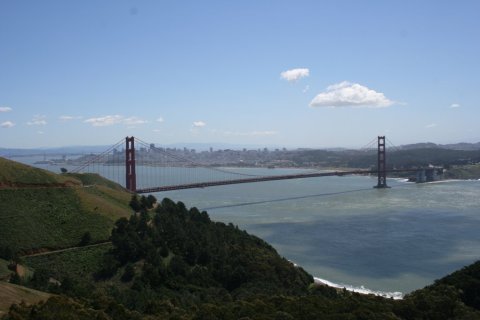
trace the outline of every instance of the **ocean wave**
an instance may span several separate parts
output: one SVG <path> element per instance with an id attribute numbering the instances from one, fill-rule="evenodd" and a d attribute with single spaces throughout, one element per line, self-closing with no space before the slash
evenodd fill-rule
<path id="1" fill-rule="evenodd" d="M 386 298 L 391 298 L 395 300 L 399 300 L 404 298 L 402 297 L 404 296 L 402 292 L 391 292 L 377 291 L 366 288 L 364 286 L 356 287 L 349 285 L 338 284 L 331 282 L 327 280 L 316 277 L 314 277 L 314 279 L 315 283 L 320 284 L 326 285 L 331 287 L 341 289 L 345 289 L 348 291 L 355 292 L 363 294 L 372 294 L 378 296 L 380 296 Z"/>

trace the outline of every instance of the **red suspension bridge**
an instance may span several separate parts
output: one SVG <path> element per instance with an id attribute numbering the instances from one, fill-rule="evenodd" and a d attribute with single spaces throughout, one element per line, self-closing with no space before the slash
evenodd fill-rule
<path id="1" fill-rule="evenodd" d="M 417 168 L 413 169 L 387 170 L 386 161 L 386 141 L 385 136 L 378 136 L 376 148 L 377 156 L 377 169 L 373 170 L 325 171 L 294 172 L 289 174 L 278 174 L 258 175 L 250 169 L 241 168 L 227 169 L 209 164 L 204 164 L 191 158 L 196 154 L 186 150 L 180 155 L 174 150 L 156 147 L 152 144 L 148 144 L 137 138 L 131 137 L 126 137 L 101 154 L 86 156 L 83 164 L 71 170 L 73 172 L 94 172 L 123 185 L 131 192 L 139 193 L 150 193 L 176 190 L 259 182 L 320 177 L 352 175 L 377 175 L 377 184 L 374 188 L 387 188 L 387 173 L 426 170 Z"/>

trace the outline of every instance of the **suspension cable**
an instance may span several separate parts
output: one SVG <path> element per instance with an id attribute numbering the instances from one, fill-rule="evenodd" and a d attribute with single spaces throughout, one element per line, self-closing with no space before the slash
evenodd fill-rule
<path id="1" fill-rule="evenodd" d="M 87 161 L 78 167 L 73 169 L 72 170 L 71 172 L 75 173 L 79 173 L 79 172 L 87 167 L 91 164 L 95 164 L 97 160 L 101 159 L 107 155 L 120 145 L 122 142 L 123 144 L 123 139 L 121 140 L 109 148 L 105 151 L 97 155 L 92 159 L 87 160 Z"/>
<path id="2" fill-rule="evenodd" d="M 214 171 L 230 174 L 244 176 L 256 177 L 261 175 L 259 175 L 242 173 L 234 172 L 218 168 L 212 167 L 206 165 L 192 160 L 188 158 L 175 155 L 165 150 L 163 150 L 154 146 L 152 146 L 138 138 L 134 138 L 137 140 L 142 144 L 145 146 L 148 146 L 170 157 L 180 161 L 186 162 L 188 163 L 199 167 L 208 169 Z"/>

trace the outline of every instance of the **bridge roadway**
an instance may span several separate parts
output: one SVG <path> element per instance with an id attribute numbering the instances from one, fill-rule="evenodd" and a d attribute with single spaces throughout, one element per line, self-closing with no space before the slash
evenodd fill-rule
<path id="1" fill-rule="evenodd" d="M 236 184 L 247 183 L 294 179 L 333 176 L 339 176 L 361 174 L 368 174 L 377 173 L 377 170 L 354 170 L 352 171 L 345 171 L 323 172 L 313 173 L 295 174 L 283 175 L 269 176 L 246 178 L 229 180 L 217 181 L 204 182 L 187 184 L 183 184 L 159 187 L 145 188 L 137 189 L 136 193 L 140 194 L 157 192 L 178 190 L 209 187 L 216 186 Z M 390 170 L 395 172 L 408 171 L 406 170 Z"/>

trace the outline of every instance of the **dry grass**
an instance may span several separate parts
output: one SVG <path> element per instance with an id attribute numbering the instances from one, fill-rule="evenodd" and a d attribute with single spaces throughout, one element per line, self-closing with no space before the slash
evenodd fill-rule
<path id="1" fill-rule="evenodd" d="M 105 186 L 98 185 L 87 188 L 79 188 L 75 189 L 81 203 L 82 209 L 87 212 L 98 213 L 114 221 L 122 217 L 129 217 L 132 213 L 130 208 L 128 205 L 131 195 L 124 191 L 115 190 Z"/>
<path id="2" fill-rule="evenodd" d="M 28 304 L 34 304 L 40 301 L 44 301 L 53 295 L 47 293 L 31 289 L 21 286 L 12 284 L 5 282 L 0 281 L 0 317 L 7 313 L 9 309 L 12 304 L 18 304 L 23 301 Z"/>

